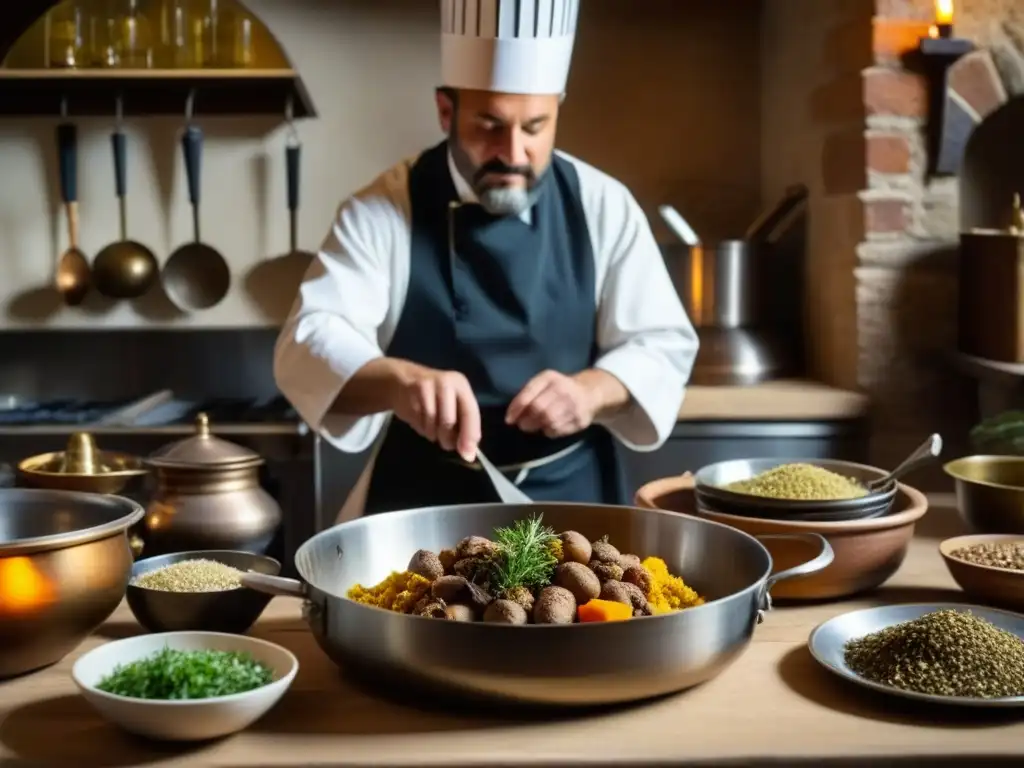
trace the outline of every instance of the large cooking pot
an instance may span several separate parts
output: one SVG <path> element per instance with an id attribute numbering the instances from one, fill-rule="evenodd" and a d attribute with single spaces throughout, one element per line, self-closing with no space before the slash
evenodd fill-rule
<path id="1" fill-rule="evenodd" d="M 211 550 L 234 550 L 265 554 L 278 532 L 282 517 L 280 505 L 261 487 L 259 471 L 265 460 L 256 452 L 217 437 L 212 433 L 207 414 L 201 413 L 197 416 L 195 436 L 171 444 L 146 459 L 145 464 L 154 470 L 156 487 L 138 531 L 140 539 L 136 544 L 146 557 L 184 551 Z"/>
<path id="2" fill-rule="evenodd" d="M 339 665 L 390 680 L 421 682 L 434 689 L 519 703 L 572 706 L 620 703 L 681 691 L 716 676 L 743 651 L 770 604 L 769 589 L 777 581 L 819 571 L 833 560 L 829 544 L 817 534 L 797 535 L 821 546 L 821 553 L 810 561 L 773 576 L 770 553 L 756 538 L 723 525 L 680 514 L 626 507 L 562 503 L 488 504 L 426 508 L 367 517 L 341 524 L 318 534 L 298 548 L 296 566 L 302 581 L 248 573 L 242 582 L 252 589 L 304 598 L 304 614 L 320 647 Z M 391 572 L 404 569 L 412 554 L 421 547 L 437 552 L 470 535 L 485 535 L 539 512 L 556 531 L 577 530 L 593 540 L 607 534 L 614 546 L 642 557 L 657 556 L 708 600 L 704 605 L 679 612 L 618 622 L 568 625 L 518 626 L 453 622 L 401 614 L 352 602 L 343 596 L 354 583 L 377 584 Z"/>
<path id="3" fill-rule="evenodd" d="M 122 497 L 49 490 L 0 489 L 0 679 L 32 671 L 59 661 L 111 615 L 124 597 L 134 561 L 125 532 L 142 517 L 143 509 L 135 503 Z"/>

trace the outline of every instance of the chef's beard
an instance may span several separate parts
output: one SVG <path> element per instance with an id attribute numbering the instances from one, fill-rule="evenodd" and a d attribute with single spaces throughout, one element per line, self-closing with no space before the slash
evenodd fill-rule
<path id="1" fill-rule="evenodd" d="M 499 216 L 512 216 L 519 215 L 530 208 L 537 199 L 538 191 L 537 185 L 538 177 L 531 166 L 510 166 L 498 159 L 493 159 L 478 167 L 474 166 L 468 156 L 459 145 L 457 138 L 453 134 L 448 143 L 457 168 L 470 184 L 482 208 L 492 215 Z M 523 186 L 509 186 L 500 184 L 488 183 L 488 176 L 493 175 L 521 176 L 524 181 Z"/>

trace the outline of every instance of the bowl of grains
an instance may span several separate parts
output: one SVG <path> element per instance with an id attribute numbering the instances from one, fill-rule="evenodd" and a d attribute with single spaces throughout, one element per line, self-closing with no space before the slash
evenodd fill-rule
<path id="1" fill-rule="evenodd" d="M 135 561 L 126 596 L 128 604 L 137 621 L 150 632 L 203 631 L 245 634 L 265 609 L 272 597 L 241 586 L 240 576 L 248 571 L 274 576 L 280 574 L 281 564 L 273 558 L 248 552 L 220 550 L 173 553 Z"/>
<path id="2" fill-rule="evenodd" d="M 896 483 L 890 483 L 879 491 L 870 491 L 867 485 L 888 475 L 885 470 L 848 461 L 819 459 L 784 462 L 777 459 L 741 459 L 721 462 L 704 467 L 695 474 L 695 491 L 699 505 L 722 513 L 750 517 L 800 521 L 839 522 L 883 517 L 889 510 L 897 493 Z"/>
<path id="3" fill-rule="evenodd" d="M 961 536 L 945 540 L 939 545 L 939 550 L 952 577 L 965 592 L 981 602 L 1024 611 L 1024 535 L 1008 534 L 980 534 Z"/>

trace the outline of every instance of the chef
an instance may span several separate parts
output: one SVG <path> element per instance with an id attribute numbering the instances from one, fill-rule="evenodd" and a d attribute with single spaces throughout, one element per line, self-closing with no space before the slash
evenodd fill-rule
<path id="1" fill-rule="evenodd" d="M 475 457 L 482 453 L 534 500 L 630 503 L 615 443 L 635 451 L 655 451 L 674 427 L 699 343 L 678 299 L 644 213 L 624 185 L 582 161 L 553 148 L 569 70 L 580 0 L 442 0 L 442 80 L 435 97 L 444 141 L 393 167 L 342 204 L 278 340 L 275 355 L 276 382 L 304 420 L 340 451 L 359 453 L 373 446 L 372 458 L 343 510 L 340 519 L 413 507 L 497 501 L 497 496 Z"/>

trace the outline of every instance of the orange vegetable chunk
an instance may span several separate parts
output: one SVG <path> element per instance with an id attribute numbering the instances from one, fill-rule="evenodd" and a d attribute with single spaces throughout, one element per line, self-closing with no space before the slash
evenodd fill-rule
<path id="1" fill-rule="evenodd" d="M 592 599 L 578 607 L 578 616 L 581 623 L 609 621 L 619 621 L 633 618 L 633 607 L 616 601 Z"/>

